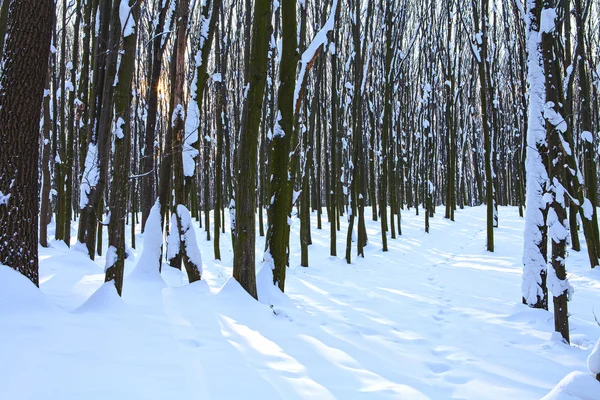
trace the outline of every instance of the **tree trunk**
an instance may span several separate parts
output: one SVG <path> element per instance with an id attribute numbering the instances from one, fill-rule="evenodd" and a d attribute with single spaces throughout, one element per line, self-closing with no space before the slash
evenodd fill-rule
<path id="1" fill-rule="evenodd" d="M 548 278 L 553 297 L 554 309 L 555 331 L 559 332 L 566 342 L 570 341 L 567 304 L 570 288 L 566 275 L 565 259 L 566 255 L 566 242 L 568 235 L 568 226 L 566 206 L 566 192 L 561 182 L 563 178 L 565 161 L 563 145 L 565 140 L 563 136 L 568 128 L 566 123 L 562 116 L 564 100 L 561 92 L 562 84 L 560 67 L 557 61 L 558 57 L 559 38 L 556 28 L 556 21 L 551 22 L 545 21 L 540 30 L 541 34 L 542 56 L 544 69 L 546 96 L 546 103 L 544 107 L 544 114 L 549 153 L 548 172 L 550 183 L 548 190 L 552 200 L 549 205 L 548 220 L 548 229 L 552 244 L 551 270 Z M 544 7 L 542 11 L 543 18 L 549 18 L 557 0 L 544 0 Z"/>
<path id="2" fill-rule="evenodd" d="M 38 202 L 39 196 L 38 185 L 39 124 L 45 83 L 47 72 L 55 4 L 50 0 L 22 0 L 10 2 L 7 27 L 7 36 L 2 57 L 3 72 L 0 81 L 0 174 L 0 244 L 0 263 L 11 267 L 31 280 L 35 285 L 39 285 L 38 270 Z"/>
<path id="3" fill-rule="evenodd" d="M 152 60 L 147 105 L 146 127 L 145 131 L 144 150 L 142 161 L 142 171 L 144 175 L 141 182 L 142 194 L 142 234 L 145 229 L 145 224 L 154 203 L 154 173 L 151 172 L 155 169 L 155 137 L 158 108 L 158 84 L 162 68 L 162 60 L 165 47 L 162 43 L 166 43 L 166 36 L 163 34 L 166 16 L 170 8 L 170 1 L 176 0 L 165 0 L 160 2 L 161 8 L 159 9 L 157 22 L 152 41 Z"/>
<path id="4" fill-rule="evenodd" d="M 271 35 L 271 2 L 267 0 L 255 0 L 254 5 L 254 17 L 252 25 L 253 32 L 248 66 L 249 70 L 246 81 L 247 94 L 244 104 L 241 132 L 237 151 L 235 201 L 235 236 L 233 268 L 233 276 L 250 295 L 257 299 L 255 268 L 255 216 L 256 206 L 255 181 L 257 169 L 257 155 L 261 113 L 267 74 L 267 67 L 270 33 Z"/>
<path id="5" fill-rule="evenodd" d="M 110 192 L 110 202 L 108 206 L 110 215 L 110 219 L 108 227 L 108 246 L 105 271 L 105 282 L 114 281 L 117 292 L 121 296 L 123 284 L 124 265 L 126 256 L 125 233 L 125 220 L 127 213 L 127 204 L 129 185 L 131 138 L 131 97 L 132 81 L 135 65 L 138 18 L 138 8 L 136 0 L 129 0 L 131 11 L 125 19 L 125 26 L 118 25 L 123 33 L 123 46 L 119 64 L 118 79 L 114 95 L 114 108 L 116 123 L 114 133 L 114 163 L 115 167 Z"/>

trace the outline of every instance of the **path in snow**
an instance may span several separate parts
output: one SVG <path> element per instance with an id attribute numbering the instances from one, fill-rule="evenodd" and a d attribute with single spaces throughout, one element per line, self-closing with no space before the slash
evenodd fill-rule
<path id="1" fill-rule="evenodd" d="M 5 316 L 0 333 L 0 398 L 121 399 L 141 398 L 266 399 L 539 399 L 571 370 L 585 371 L 585 359 L 600 333 L 592 315 L 600 293 L 600 271 L 588 270 L 585 251 L 569 256 L 567 264 L 576 293 L 570 305 L 573 346 L 567 346 L 552 339 L 553 314 L 520 305 L 521 262 L 523 221 L 515 208 L 500 208 L 500 227 L 495 230 L 496 253 L 485 252 L 485 209 L 480 207 L 456 211 L 456 223 L 443 219 L 443 208 L 438 208 L 429 235 L 423 232 L 423 217 L 404 210 L 402 233 L 396 240 L 388 239 L 389 252 L 381 253 L 380 222 L 366 221 L 369 240 L 365 257 L 347 265 L 343 259 L 329 257 L 329 228 L 324 214 L 323 230 L 317 230 L 314 214 L 309 268 L 299 267 L 300 254 L 297 219 L 292 228 L 292 251 L 285 296 L 278 295 L 259 277 L 262 304 L 252 299 L 231 279 L 230 233 L 221 236 L 223 262 L 213 261 L 212 242 L 206 242 L 204 230 L 196 229 L 205 264 L 203 280 L 189 286 L 180 272 L 164 265 L 163 280 L 148 282 L 125 278 L 123 301 L 100 292 L 79 308 L 102 285 L 104 257 L 92 262 L 83 254 L 53 242 L 53 249 L 41 249 L 41 302 L 48 303 L 40 312 L 28 307 Z M 344 254 L 346 225 L 343 220 L 337 254 Z M 264 238 L 257 239 L 257 255 L 263 254 Z M 126 260 L 126 275 L 132 270 L 137 260 Z M 143 244 L 143 235 L 138 235 L 138 244 Z"/>

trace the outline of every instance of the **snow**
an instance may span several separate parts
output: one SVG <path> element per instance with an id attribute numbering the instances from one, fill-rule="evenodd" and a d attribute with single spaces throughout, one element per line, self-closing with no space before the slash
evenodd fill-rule
<path id="1" fill-rule="evenodd" d="M 172 213 L 170 220 L 169 233 L 167 239 L 167 255 L 166 257 L 168 261 L 174 258 L 178 255 L 180 248 L 180 235 L 178 227 L 177 218 L 176 213 Z"/>
<path id="2" fill-rule="evenodd" d="M 16 317 L 24 313 L 34 313 L 38 315 L 44 313 L 52 313 L 55 309 L 46 298 L 35 286 L 31 281 L 20 273 L 7 266 L 0 264 L 0 315 L 2 315 L 2 321 L 5 318 L 9 319 L 13 316 Z M 3 330 L 6 325 L 3 324 Z M 0 383 L 2 378 L 0 376 Z"/>
<path id="3" fill-rule="evenodd" d="M 103 283 L 99 289 L 92 294 L 86 302 L 74 311 L 76 313 L 119 313 L 125 311 L 126 305 L 118 294 L 113 281 Z"/>
<path id="4" fill-rule="evenodd" d="M 546 119 L 549 122 L 558 130 L 562 133 L 565 133 L 567 130 L 567 124 L 563 117 L 554 109 L 555 105 L 551 100 L 545 104 L 543 112 Z M 570 149 L 565 149 L 568 153 L 569 156 L 571 154 Z M 561 144 L 565 145 L 566 143 L 563 139 Z"/>
<path id="5" fill-rule="evenodd" d="M 581 139 L 589 143 L 593 143 L 593 136 L 591 132 L 589 131 L 583 131 L 581 134 Z"/>
<path id="6" fill-rule="evenodd" d="M 7 205 L 9 200 L 11 196 L 11 194 L 9 193 L 4 194 L 1 190 L 0 193 L 0 205 Z"/>
<path id="7" fill-rule="evenodd" d="M 122 139 L 124 138 L 124 134 L 123 130 L 125 126 L 125 122 L 122 117 L 118 117 L 118 118 L 115 124 L 115 129 L 114 134 L 118 139 Z"/>
<path id="8" fill-rule="evenodd" d="M 535 151 L 546 143 L 546 136 L 545 123 L 543 117 L 543 108 L 545 100 L 545 79 L 541 63 L 540 44 L 540 35 L 531 29 L 532 14 L 528 13 L 526 17 L 527 26 L 528 78 L 529 90 L 528 129 L 526 139 L 528 150 L 526 154 L 526 192 L 525 227 L 523 237 L 524 246 L 523 259 L 523 277 L 521 288 L 523 297 L 529 305 L 537 304 L 538 298 L 543 298 L 543 292 L 541 286 L 541 273 L 547 269 L 545 260 L 538 247 L 542 239 L 540 228 L 544 226 L 544 220 L 542 212 L 553 199 L 550 193 L 545 199 L 544 190 L 548 181 L 548 176 L 539 151 Z M 536 6 L 532 0 L 528 0 L 527 5 L 528 12 Z"/>
<path id="9" fill-rule="evenodd" d="M 198 140 L 198 132 L 200 124 L 200 111 L 197 102 L 194 97 L 189 101 L 185 122 L 185 131 L 184 144 L 182 154 L 183 162 L 184 176 L 189 177 L 194 176 L 195 164 L 196 164 L 195 159 L 200 152 L 193 146 Z M 193 83 L 193 91 L 195 94 L 195 90 L 197 77 L 195 75 Z"/>
<path id="10" fill-rule="evenodd" d="M 134 33 L 135 23 L 133 16 L 131 13 L 131 9 L 129 6 L 129 0 L 120 0 L 119 11 L 120 22 L 123 33 L 123 37 L 127 37 Z"/>
<path id="11" fill-rule="evenodd" d="M 589 371 L 593 374 L 600 374 L 600 339 L 599 339 L 587 359 L 587 364 Z"/>
<path id="12" fill-rule="evenodd" d="M 542 400 L 597 400 L 600 389 L 600 383 L 592 375 L 577 371 L 569 374 L 547 395 L 542 398 Z"/>
<path id="13" fill-rule="evenodd" d="M 200 274 L 202 274 L 202 260 L 200 250 L 197 244 L 196 236 L 193 227 L 191 216 L 189 210 L 183 205 L 179 204 L 177 207 L 177 213 L 181 222 L 181 231 L 182 235 L 181 240 L 184 242 L 186 255 L 193 264 L 198 267 Z"/>
<path id="14" fill-rule="evenodd" d="M 328 32 L 333 30 L 335 25 L 335 16 L 338 5 L 338 0 L 333 0 L 329 16 L 323 27 L 318 31 L 313 39 L 302 55 L 300 61 L 300 70 L 296 82 L 294 93 L 294 106 L 297 107 L 297 105 L 301 89 L 304 82 L 304 78 L 308 65 L 320 47 L 325 45 L 328 41 L 327 36 Z"/>
<path id="15" fill-rule="evenodd" d="M 548 268 L 547 273 L 547 286 L 549 291 L 554 297 L 558 297 L 564 293 L 567 293 L 568 301 L 572 300 L 572 297 L 574 290 L 568 279 L 559 279 L 556 274 L 555 268 Z"/>
<path id="16" fill-rule="evenodd" d="M 516 208 L 498 207 L 503 225 L 495 231 L 496 252 L 485 251 L 485 206 L 456 211 L 456 222 L 445 220 L 443 207 L 437 208 L 428 235 L 423 230 L 423 213 L 416 217 L 413 210 L 403 210 L 403 236 L 388 242 L 389 252 L 381 253 L 380 222 L 365 221 L 369 240 L 364 257 L 349 265 L 340 257 L 329 257 L 329 228 L 313 229 L 308 268 L 301 267 L 297 218 L 291 230 L 290 266 L 287 273 L 285 294 L 274 287 L 268 257 L 261 259 L 265 238 L 256 238 L 258 303 L 231 278 L 232 253 L 230 232 L 221 236 L 222 261 L 213 260 L 213 242 L 206 242 L 195 220 L 190 220 L 205 263 L 201 281 L 188 285 L 186 274 L 163 263 L 160 275 L 157 255 L 162 242 L 158 204 L 154 205 L 143 234 L 136 234 L 138 247 L 125 261 L 123 297 L 119 298 L 111 282 L 104 284 L 105 256 L 93 260 L 55 240 L 49 248 L 40 248 L 40 290 L 13 269 L 0 266 L 0 398 L 13 399 L 155 399 L 176 398 L 273 400 L 290 399 L 398 400 L 403 399 L 542 399 L 598 399 L 598 384 L 587 370 L 586 361 L 599 337 L 593 312 L 599 305 L 600 270 L 590 270 L 584 241 L 581 252 L 573 252 L 566 258 L 570 281 L 578 293 L 570 303 L 572 346 L 553 340 L 553 313 L 522 306 L 520 292 L 524 223 Z M 337 254 L 344 248 L 347 223 L 343 217 Z M 562 384 L 553 389 L 567 375 L 569 385 Z M 52 238 L 55 226 L 51 222 L 48 234 Z M 312 223 L 316 227 L 316 213 L 311 213 Z"/>
<path id="17" fill-rule="evenodd" d="M 544 33 L 548 34 L 554 31 L 556 24 L 555 22 L 557 18 L 556 10 L 553 8 L 547 8 L 542 10 L 541 14 L 540 33 Z"/>
<path id="18" fill-rule="evenodd" d="M 583 206 L 582 207 L 584 216 L 586 219 L 591 220 L 593 216 L 593 206 L 590 200 L 586 197 L 587 198 L 584 198 Z"/>
<path id="19" fill-rule="evenodd" d="M 195 58 L 196 66 L 199 67 L 202 65 L 202 59 L 201 54 L 207 39 L 209 35 L 210 21 L 212 17 L 212 8 L 208 18 L 204 18 L 204 16 L 201 16 L 200 26 L 199 43 L 199 50 L 198 50 Z"/>
<path id="20" fill-rule="evenodd" d="M 137 263 L 135 269 L 131 272 L 130 279 L 141 280 L 145 281 L 150 280 L 157 280 L 162 281 L 159 271 L 160 269 L 160 259 L 162 251 L 163 240 L 160 211 L 160 203 L 158 198 L 151 209 L 147 219 L 143 236 L 143 249 Z"/>
<path id="21" fill-rule="evenodd" d="M 118 260 L 117 249 L 113 246 L 109 246 L 107 250 L 106 257 L 105 271 L 114 266 Z"/>
<path id="22" fill-rule="evenodd" d="M 182 105 L 181 104 L 177 104 L 174 109 L 171 117 L 171 121 L 172 127 L 175 127 L 178 120 L 180 119 L 185 120 L 184 110 Z"/>
<path id="23" fill-rule="evenodd" d="M 84 170 L 80 187 L 80 200 L 79 205 L 80 209 L 84 209 L 88 203 L 88 196 L 93 188 L 98 184 L 99 176 L 97 146 L 90 142 L 86 156 Z"/>

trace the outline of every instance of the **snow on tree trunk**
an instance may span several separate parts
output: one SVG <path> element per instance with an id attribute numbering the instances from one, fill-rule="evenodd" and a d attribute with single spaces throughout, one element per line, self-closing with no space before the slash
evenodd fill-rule
<path id="1" fill-rule="evenodd" d="M 167 239 L 167 250 L 166 259 L 169 261 L 177 257 L 180 247 L 180 236 L 177 221 L 177 214 L 173 213 L 170 220 L 169 233 Z"/>
<path id="2" fill-rule="evenodd" d="M 547 216 L 548 235 L 552 239 L 551 264 L 552 268 L 548 270 L 548 287 L 552 293 L 555 325 L 555 331 L 560 333 L 566 342 L 570 341 L 567 303 L 571 296 L 572 290 L 567 278 L 565 262 L 566 254 L 566 243 L 568 235 L 568 226 L 566 206 L 567 191 L 561 182 L 565 175 L 565 165 L 569 163 L 572 149 L 567 140 L 569 132 L 569 127 L 563 117 L 564 94 L 562 92 L 562 72 L 558 63 L 560 40 L 557 27 L 558 23 L 555 10 L 556 0 L 546 0 L 542 11 L 540 25 L 546 96 L 543 113 L 546 124 L 546 135 L 548 143 L 548 172 L 551 183 L 547 186 L 548 192 L 544 197 L 550 208 Z"/>
<path id="3" fill-rule="evenodd" d="M 138 260 L 136 267 L 131 273 L 128 279 L 135 277 L 139 279 L 143 279 L 158 275 L 161 269 L 161 257 L 163 242 L 159 200 L 157 199 L 154 205 L 151 209 L 146 224 L 146 229 L 144 233 L 144 237 L 143 250 Z"/>
<path id="4" fill-rule="evenodd" d="M 543 115 L 543 108 L 545 99 L 544 74 L 541 63 L 539 24 L 539 9 L 536 5 L 536 0 L 528 0 L 526 20 L 527 26 L 528 76 L 529 88 L 529 101 L 526 164 L 526 209 L 524 239 L 522 295 L 525 304 L 534 307 L 547 309 L 547 291 L 546 287 L 547 261 L 543 241 L 545 237 L 544 232 L 546 203 L 543 197 L 548 179 L 546 168 L 542 158 L 542 154 L 547 146 L 546 141 L 546 133 Z"/>
<path id="5" fill-rule="evenodd" d="M 195 168 L 195 159 L 200 152 L 193 146 L 198 140 L 198 131 L 200 127 L 200 110 L 195 96 L 193 96 L 189 102 L 186 114 L 183 153 L 182 151 L 184 175 L 186 177 L 193 177 Z M 196 93 L 197 75 L 196 71 L 191 88 L 192 93 Z"/>
<path id="6" fill-rule="evenodd" d="M 188 278 L 190 283 L 201 279 L 202 269 L 202 260 L 200 250 L 197 243 L 191 216 L 187 208 L 183 205 L 179 204 L 176 208 L 178 221 L 179 225 L 180 245 L 181 254 L 183 254 L 183 262 L 188 274 Z"/>

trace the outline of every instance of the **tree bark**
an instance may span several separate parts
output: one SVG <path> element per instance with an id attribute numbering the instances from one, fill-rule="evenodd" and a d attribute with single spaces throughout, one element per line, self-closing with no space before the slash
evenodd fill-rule
<path id="1" fill-rule="evenodd" d="M 38 169 L 40 113 L 46 79 L 55 6 L 53 0 L 22 0 L 10 2 L 7 27 L 7 36 L 2 57 L 3 73 L 0 79 L 0 168 L 0 249 L 0 262 L 23 274 L 35 284 L 39 286 L 38 263 Z"/>

